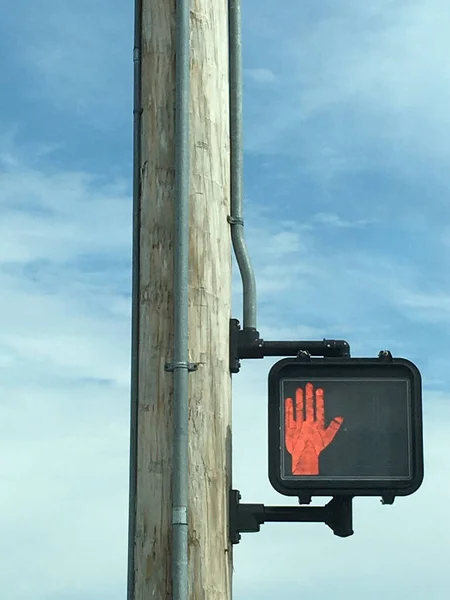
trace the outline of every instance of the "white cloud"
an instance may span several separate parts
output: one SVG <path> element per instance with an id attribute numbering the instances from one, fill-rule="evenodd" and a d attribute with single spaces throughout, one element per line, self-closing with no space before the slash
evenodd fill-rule
<path id="1" fill-rule="evenodd" d="M 265 84 L 272 83 L 276 80 L 274 73 L 270 69 L 264 68 L 256 68 L 252 69 L 244 69 L 244 76 L 248 77 L 256 83 L 259 84 Z"/>
<path id="2" fill-rule="evenodd" d="M 32 169 L 11 151 L 11 160 L 4 162 L 0 208 L 0 282 L 1 288 L 0 377 L 0 468 L 4 485 L 0 503 L 1 552 L 3 564 L 0 580 L 3 598 L 22 600 L 62 597 L 67 589 L 79 594 L 123 588 L 126 569 L 126 540 L 127 522 L 130 305 L 128 298 L 131 203 L 122 183 L 100 185 L 86 174 Z"/>
<path id="3" fill-rule="evenodd" d="M 312 318 L 333 327 L 338 323 L 346 331 L 366 329 L 369 323 L 376 321 L 371 333 L 378 331 L 383 321 L 383 310 L 396 311 L 414 321 L 429 321 L 438 322 L 447 327 L 450 323 L 448 316 L 448 287 L 444 280 L 424 285 L 424 275 L 420 267 L 411 261 L 407 253 L 393 252 L 390 245 L 381 243 L 377 249 L 369 252 L 360 247 L 357 251 L 337 244 L 332 252 L 325 250 L 323 244 L 324 228 L 365 229 L 367 221 L 353 221 L 344 219 L 333 213 L 318 213 L 310 220 L 297 224 L 293 221 L 281 222 L 275 218 L 275 212 L 259 211 L 257 205 L 251 204 L 246 207 L 250 224 L 246 227 L 248 246 L 255 270 L 260 303 L 264 306 L 264 315 L 273 314 L 283 320 L 289 319 L 294 324 L 297 319 Z M 239 294 L 239 277 L 235 271 L 235 280 Z M 446 264 L 446 258 L 442 256 L 442 265 Z"/>
<path id="4" fill-rule="evenodd" d="M 450 157 L 448 141 L 450 126 L 447 107 L 450 90 L 450 67 L 447 59 L 450 47 L 447 33 L 450 23 L 450 6 L 442 0 L 392 2 L 380 0 L 372 3 L 352 2 L 344 7 L 325 7 L 309 19 L 310 3 L 288 2 L 276 19 L 269 9 L 260 12 L 256 35 L 265 58 L 264 48 L 270 48 L 275 57 L 279 72 L 274 72 L 280 84 L 258 100 L 258 94 L 252 95 L 253 111 L 249 110 L 248 133 L 246 143 L 249 150 L 256 153 L 300 154 L 312 169 L 324 174 L 345 170 L 356 170 L 369 164 L 400 166 L 408 172 L 415 168 L 404 163 L 404 159 L 423 161 L 430 165 L 437 160 L 441 166 L 447 165 Z M 268 27 L 272 18 L 277 26 Z"/>
<path id="5" fill-rule="evenodd" d="M 334 213 L 317 213 L 314 217 L 314 221 L 321 224 L 333 227 L 344 228 L 348 228 L 361 227 L 366 225 L 371 222 L 367 220 L 362 220 L 352 221 L 343 219 L 338 215 Z"/>
<path id="6" fill-rule="evenodd" d="M 80 424 L 99 408 L 92 390 L 82 390 L 91 395 L 92 407 L 74 413 L 71 418 L 45 420 L 45 394 L 35 391 L 26 413 L 21 402 L 15 409 L 13 418 L 6 419 L 2 410 L 2 427 L 9 426 L 12 435 L 6 439 L 2 434 L 1 449 L 1 472 L 4 490 L 0 501 L 2 516 L 0 520 L 2 565 L 0 584 L 5 598 L 43 600 L 53 596 L 62 597 L 67 589 L 82 596 L 93 591 L 122 586 L 126 570 L 126 547 L 117 540 L 125 540 L 127 524 L 127 463 L 126 456 L 127 441 L 122 425 L 111 428 L 111 418 L 106 411 L 103 425 L 96 419 L 95 425 L 80 428 Z M 73 395 L 65 388 L 62 392 L 65 403 L 78 403 L 79 391 Z"/>
<path id="7" fill-rule="evenodd" d="M 85 173 L 63 172 L 40 172 L 19 164 L 1 175 L 2 189 L 1 205 L 3 214 L 0 233 L 0 254 L 3 261 L 30 261 L 50 258 L 56 262 L 78 257 L 87 250 L 92 254 L 113 251 L 123 253 L 129 251 L 130 244 L 127 224 L 131 224 L 131 201 L 123 183 L 106 184 Z"/>

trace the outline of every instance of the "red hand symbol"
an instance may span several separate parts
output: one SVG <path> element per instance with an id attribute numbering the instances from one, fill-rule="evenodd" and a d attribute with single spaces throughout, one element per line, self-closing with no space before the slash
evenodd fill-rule
<path id="1" fill-rule="evenodd" d="M 304 398 L 303 388 L 296 388 L 296 416 L 294 420 L 294 403 L 291 397 L 285 399 L 285 446 L 292 457 L 292 475 L 319 475 L 319 455 L 333 440 L 343 421 L 343 417 L 336 417 L 325 429 L 324 412 L 324 394 L 323 389 L 317 388 L 315 394 L 312 383 L 306 383 L 306 402 Z"/>

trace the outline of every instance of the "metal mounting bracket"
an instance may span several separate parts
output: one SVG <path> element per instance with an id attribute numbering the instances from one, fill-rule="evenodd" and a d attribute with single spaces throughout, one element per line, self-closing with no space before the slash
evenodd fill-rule
<path id="1" fill-rule="evenodd" d="M 165 371 L 169 372 L 173 372 L 177 369 L 187 369 L 189 373 L 190 372 L 196 371 L 198 368 L 198 363 L 182 362 L 167 362 L 164 367 Z"/>
<path id="2" fill-rule="evenodd" d="M 230 539 L 233 544 L 240 543 L 241 533 L 254 532 L 259 532 L 261 525 L 267 522 L 311 522 L 324 523 L 330 527 L 335 535 L 341 537 L 347 537 L 353 535 L 352 512 L 352 497 L 335 497 L 324 506 L 313 507 L 266 506 L 262 504 L 240 504 L 241 496 L 239 490 L 230 490 L 229 502 Z"/>
<path id="3" fill-rule="evenodd" d="M 253 359 L 262 358 L 270 356 L 298 356 L 301 360 L 311 356 L 322 357 L 350 358 L 350 347 L 348 342 L 344 340 L 330 340 L 324 339 L 320 341 L 264 341 L 257 330 L 252 328 L 247 328 L 241 329 L 240 324 L 238 319 L 230 319 L 229 354 L 230 372 L 235 374 L 240 371 L 240 363 L 241 359 Z"/>

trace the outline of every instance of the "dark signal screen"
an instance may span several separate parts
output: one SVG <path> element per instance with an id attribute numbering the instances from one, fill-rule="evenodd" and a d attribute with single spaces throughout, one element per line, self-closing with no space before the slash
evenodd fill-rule
<path id="1" fill-rule="evenodd" d="M 286 481 L 302 479 L 325 480 L 407 480 L 413 477 L 410 392 L 410 380 L 395 378 L 312 378 L 304 379 L 295 377 L 280 379 L 280 457 L 281 479 Z"/>

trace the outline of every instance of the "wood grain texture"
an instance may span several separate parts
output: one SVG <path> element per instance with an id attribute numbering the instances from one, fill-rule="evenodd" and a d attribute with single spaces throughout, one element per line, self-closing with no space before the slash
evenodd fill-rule
<path id="1" fill-rule="evenodd" d="M 231 452 L 231 380 L 228 368 L 228 333 L 231 298 L 231 251 L 229 225 L 229 154 L 227 0 L 191 0 L 191 139 L 189 330 L 189 361 L 199 363 L 198 371 L 189 375 L 190 383 L 189 405 L 190 465 L 189 552 L 190 599 L 195 600 L 228 600 L 231 596 L 232 551 L 228 541 L 227 497 L 230 486 Z M 173 356 L 173 283 L 174 205 L 175 25 L 175 0 L 143 0 L 141 175 L 140 316 L 138 467 L 135 550 L 135 600 L 171 599 L 171 483 L 173 374 L 164 372 L 164 364 Z"/>

